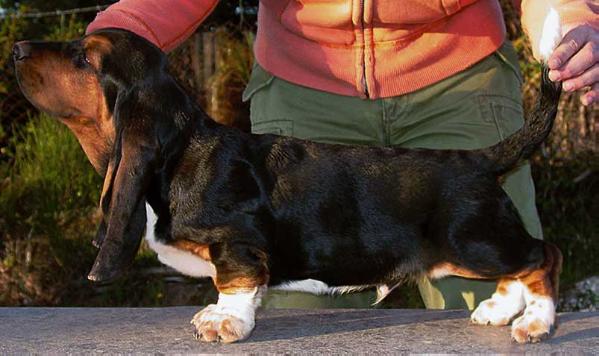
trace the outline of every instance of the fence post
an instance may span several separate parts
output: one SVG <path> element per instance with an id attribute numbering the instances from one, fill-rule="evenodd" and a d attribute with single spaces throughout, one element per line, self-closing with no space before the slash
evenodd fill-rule
<path id="1" fill-rule="evenodd" d="M 194 84 L 198 91 L 203 91 L 205 86 L 205 79 L 207 79 L 203 77 L 202 63 L 201 59 L 203 50 L 202 43 L 202 34 L 196 32 L 191 39 L 192 43 L 191 63 L 193 74 Z"/>
<path id="2" fill-rule="evenodd" d="M 202 33 L 202 44 L 203 48 L 202 52 L 203 60 L 203 79 L 205 82 L 214 74 L 215 70 L 215 58 L 216 54 L 215 45 L 215 37 L 213 32 L 208 31 Z"/>

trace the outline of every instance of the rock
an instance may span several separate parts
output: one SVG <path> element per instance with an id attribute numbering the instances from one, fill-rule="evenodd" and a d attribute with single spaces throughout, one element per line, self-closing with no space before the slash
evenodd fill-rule
<path id="1" fill-rule="evenodd" d="M 559 306 L 561 311 L 595 311 L 599 310 L 599 275 L 590 277 L 575 284 L 573 288 L 565 292 L 560 298 Z"/>

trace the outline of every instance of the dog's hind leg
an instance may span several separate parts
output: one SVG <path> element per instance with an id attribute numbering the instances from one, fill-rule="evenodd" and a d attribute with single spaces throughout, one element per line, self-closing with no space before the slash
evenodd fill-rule
<path id="1" fill-rule="evenodd" d="M 484 325 L 491 325 L 500 326 L 509 324 L 516 316 L 524 310 L 525 306 L 523 287 L 522 283 L 515 279 L 505 278 L 498 280 L 497 289 L 491 298 L 481 302 L 471 315 L 471 319 L 473 323 Z"/>
<path id="2" fill-rule="evenodd" d="M 508 325 L 519 313 L 524 312 L 521 316 L 515 319 L 512 324 L 512 338 L 519 343 L 532 342 L 537 342 L 549 335 L 555 322 L 555 313 L 558 291 L 558 279 L 561 268 L 562 258 L 561 252 L 554 245 L 544 242 L 544 260 L 538 267 L 525 269 L 510 276 L 499 279 L 497 289 L 491 298 L 480 303 L 470 318 L 475 324 Z"/>
<path id="3" fill-rule="evenodd" d="M 242 244 L 233 244 L 229 245 L 219 244 L 220 246 L 211 246 L 210 250 L 212 261 L 216 268 L 215 285 L 219 292 L 218 303 L 209 305 L 195 315 L 191 322 L 196 328 L 195 335 L 199 340 L 209 342 L 221 342 L 229 343 L 245 339 L 249 336 L 255 325 L 255 310 L 259 307 L 268 282 L 268 271 L 266 263 L 266 254 L 253 247 Z"/>
<path id="4" fill-rule="evenodd" d="M 551 244 L 538 240 L 531 240 L 536 247 L 530 252 L 534 256 L 538 255 L 534 250 L 543 251 L 542 255 L 533 258 L 538 259 L 538 263 L 524 263 L 524 267 L 503 274 L 498 280 L 498 288 L 491 298 L 481 302 L 472 314 L 471 319 L 476 324 L 507 325 L 513 320 L 511 336 L 517 343 L 538 342 L 550 334 L 555 322 L 555 310 L 558 293 L 558 278 L 561 270 L 562 256 L 558 248 Z M 432 278 L 450 275 L 475 279 L 496 279 L 493 273 L 489 273 L 493 266 L 485 272 L 481 272 L 477 269 L 467 267 L 462 263 L 442 262 L 429 269 L 427 275 Z M 523 314 L 514 320 L 521 312 Z"/>
<path id="5" fill-rule="evenodd" d="M 497 289 L 491 298 L 481 302 L 472 314 L 471 319 L 475 324 L 508 325 L 519 313 L 523 314 L 512 322 L 512 338 L 519 343 L 532 342 L 537 342 L 548 336 L 555 323 L 555 309 L 557 301 L 559 282 L 559 275 L 562 263 L 562 255 L 558 248 L 551 244 L 539 241 L 543 246 L 544 257 L 541 264 L 533 268 L 529 267 L 498 280 Z"/>
<path id="6" fill-rule="evenodd" d="M 501 278 L 498 282 L 498 288 L 491 298 L 480 303 L 476 310 L 472 313 L 471 320 L 476 324 L 507 325 L 515 317 L 522 312 L 521 316 L 515 319 L 512 324 L 512 338 L 519 343 L 532 342 L 537 342 L 549 335 L 555 322 L 555 310 L 558 292 L 558 278 L 561 267 L 562 259 L 561 252 L 552 244 L 544 243 L 544 259 L 541 265 L 535 268 L 530 268 L 520 271 L 509 277 Z"/>
<path id="7" fill-rule="evenodd" d="M 526 306 L 523 315 L 514 320 L 512 324 L 512 338 L 519 343 L 532 342 L 537 342 L 549 335 L 555 323 L 555 310 L 557 302 L 559 283 L 559 273 L 561 272 L 562 258 L 561 253 L 557 247 L 549 243 L 545 243 L 544 249 L 545 257 L 543 264 L 535 269 L 524 271 L 515 277 L 522 284 L 523 295 Z"/>

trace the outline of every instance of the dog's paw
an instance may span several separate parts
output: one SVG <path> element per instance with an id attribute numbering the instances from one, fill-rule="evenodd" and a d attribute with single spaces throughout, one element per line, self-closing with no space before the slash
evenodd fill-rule
<path id="1" fill-rule="evenodd" d="M 195 327 L 194 335 L 198 340 L 208 342 L 219 342 L 230 343 L 242 340 L 248 337 L 254 327 L 254 322 L 253 317 L 250 318 L 237 310 L 212 304 L 203 309 L 194 316 L 191 322 Z"/>
<path id="2" fill-rule="evenodd" d="M 512 339 L 519 343 L 538 342 L 549 336 L 552 331 L 555 319 L 555 309 L 552 302 L 540 300 L 528 305 L 522 316 L 514 320 L 511 333 Z"/>
<path id="3" fill-rule="evenodd" d="M 503 281 L 499 283 L 498 292 L 494 293 L 492 297 L 480 303 L 471 316 L 472 322 L 478 324 L 499 326 L 508 325 L 512 319 L 520 313 L 524 309 L 525 305 L 521 283 L 514 281 Z"/>
<path id="4" fill-rule="evenodd" d="M 512 307 L 506 305 L 502 305 L 491 299 L 487 299 L 479 304 L 479 305 L 471 315 L 471 321 L 476 324 L 483 325 L 490 325 L 499 326 L 508 325 L 512 319 L 519 311 Z"/>

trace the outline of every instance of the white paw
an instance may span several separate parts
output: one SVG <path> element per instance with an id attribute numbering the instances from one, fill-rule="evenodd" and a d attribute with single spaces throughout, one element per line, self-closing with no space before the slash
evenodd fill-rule
<path id="1" fill-rule="evenodd" d="M 513 321 L 511 335 L 514 340 L 519 343 L 523 343 L 530 342 L 534 343 L 540 341 L 546 337 L 551 333 L 555 320 L 555 307 L 553 301 L 549 298 L 540 298 L 528 304 L 522 316 Z"/>
<path id="2" fill-rule="evenodd" d="M 197 339 L 207 342 L 219 342 L 230 343 L 244 339 L 248 337 L 253 329 L 255 324 L 253 314 L 250 316 L 248 312 L 244 313 L 237 309 L 233 308 L 220 306 L 215 304 L 211 304 L 196 314 L 190 322 L 195 326 L 196 330 L 194 334 Z"/>
<path id="3" fill-rule="evenodd" d="M 486 300 L 480 303 L 476 310 L 472 313 L 471 318 L 473 323 L 484 325 L 491 325 L 500 326 L 509 324 L 511 320 L 523 310 L 525 306 L 522 284 L 517 281 L 504 281 L 499 284 L 497 292 L 493 294 L 492 298 Z"/>
<path id="4" fill-rule="evenodd" d="M 521 311 L 521 308 L 515 303 L 510 304 L 502 303 L 492 299 L 487 299 L 479 304 L 479 305 L 471 315 L 471 321 L 476 324 L 485 325 L 490 325 L 499 326 L 508 325 L 513 318 Z"/>

